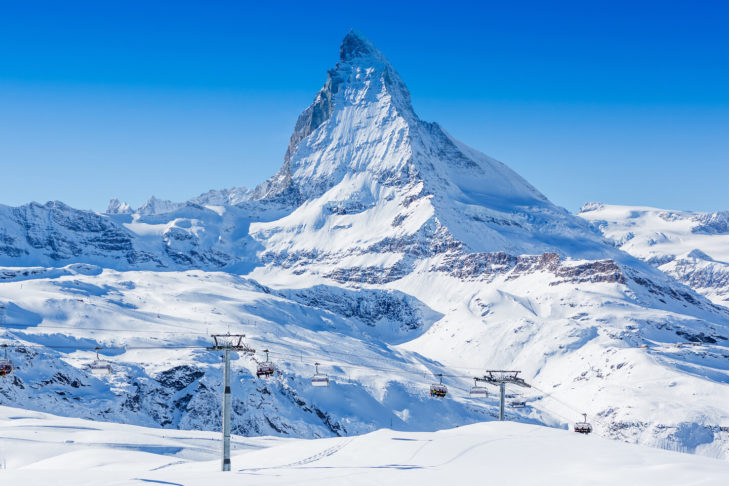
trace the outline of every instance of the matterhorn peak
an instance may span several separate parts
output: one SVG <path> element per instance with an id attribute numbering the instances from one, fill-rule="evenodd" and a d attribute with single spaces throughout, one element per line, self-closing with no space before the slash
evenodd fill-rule
<path id="1" fill-rule="evenodd" d="M 345 62 L 349 62 L 357 58 L 372 58 L 387 62 L 386 58 L 364 35 L 353 29 L 344 38 L 340 47 L 340 61 Z"/>
<path id="2" fill-rule="evenodd" d="M 408 90 L 401 78 L 383 54 L 361 34 L 353 30 L 344 37 L 340 47 L 340 60 L 327 74 L 327 80 L 310 105 L 298 118 L 284 158 L 284 164 L 277 174 L 257 188 L 252 195 L 252 199 L 267 199 L 297 205 L 332 186 L 345 172 L 366 170 L 368 166 L 376 172 L 378 164 L 382 172 L 402 169 L 406 151 L 408 126 L 420 123 L 412 108 Z M 393 157 L 392 150 L 396 146 L 402 150 Z M 374 158 L 368 156 L 373 150 L 380 155 Z M 396 145 L 389 142 L 394 138 L 398 139 Z M 347 126 L 352 130 L 342 130 Z"/>
<path id="3" fill-rule="evenodd" d="M 383 90 L 389 94 L 393 103 L 397 104 L 399 110 L 406 112 L 412 112 L 409 91 L 399 75 L 382 52 L 370 41 L 363 35 L 355 30 L 350 30 L 343 40 L 340 46 L 340 61 L 333 70 L 329 70 L 329 78 L 323 90 L 327 89 L 327 85 L 346 83 L 352 85 L 354 81 L 365 81 L 358 86 L 360 90 L 364 87 L 370 87 L 373 80 L 381 81 Z M 370 101 L 366 98 L 360 99 Z M 376 87 L 380 83 L 375 83 Z"/>

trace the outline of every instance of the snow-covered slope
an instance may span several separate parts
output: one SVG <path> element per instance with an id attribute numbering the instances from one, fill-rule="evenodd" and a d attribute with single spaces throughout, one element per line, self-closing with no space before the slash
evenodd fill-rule
<path id="1" fill-rule="evenodd" d="M 729 211 L 708 213 L 668 210 L 646 207 L 622 206 L 590 203 L 583 206 L 579 215 L 592 223 L 619 248 L 653 265 L 699 292 L 718 304 L 729 307 Z"/>
<path id="2" fill-rule="evenodd" d="M 113 484 L 117 485 L 158 484 L 210 485 L 245 484 L 287 485 L 298 484 L 340 485 L 344 482 L 355 484 L 398 484 L 441 485 L 448 482 L 471 483 L 493 482 L 513 484 L 569 485 L 632 484 L 669 486 L 724 485 L 729 474 L 728 462 L 618 443 L 537 426 L 509 423 L 481 424 L 429 433 L 400 432 L 383 430 L 360 436 L 313 440 L 295 440 L 270 437 L 253 438 L 233 437 L 232 472 L 219 473 L 219 434 L 187 431 L 174 432 L 64 418 L 0 406 L 0 476 L 6 484 L 45 485 Z"/>
<path id="3" fill-rule="evenodd" d="M 476 401 L 465 396 L 468 386 L 487 369 L 519 369 L 535 387 L 523 393 L 528 407 L 510 417 L 562 427 L 588 413 L 600 435 L 721 457 L 729 457 L 729 411 L 729 312 L 658 270 L 609 244 L 589 223 L 556 206 L 506 166 L 456 141 L 437 125 L 418 119 L 403 81 L 381 52 L 359 34 L 349 33 L 340 47 L 340 58 L 312 103 L 298 119 L 280 172 L 253 191 L 238 189 L 210 192 L 182 205 L 152 199 L 143 210 L 102 214 L 75 210 L 59 203 L 0 209 L 0 319 L 7 326 L 20 327 L 6 336 L 17 347 L 18 381 L 0 381 L 0 397 L 8 403 L 79 416 L 122 420 L 138 424 L 210 429 L 218 426 L 219 362 L 206 351 L 133 349 L 150 343 L 202 346 L 210 332 L 245 332 L 258 349 L 269 348 L 282 369 L 271 383 L 252 380 L 253 361 L 236 360 L 242 381 L 236 385 L 235 431 L 244 434 L 275 434 L 313 437 L 366 431 L 389 425 L 402 430 L 429 430 L 493 418 L 495 400 Z M 83 370 L 94 346 L 118 347 L 104 351 L 119 370 L 111 379 L 97 380 Z M 338 385 L 322 392 L 306 384 L 316 360 L 327 364 Z M 441 372 L 453 392 L 442 402 L 427 398 L 427 386 Z"/>

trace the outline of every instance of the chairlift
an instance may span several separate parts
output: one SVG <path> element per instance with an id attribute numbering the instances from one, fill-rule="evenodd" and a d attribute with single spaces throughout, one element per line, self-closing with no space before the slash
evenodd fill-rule
<path id="1" fill-rule="evenodd" d="M 441 398 L 445 398 L 448 392 L 446 385 L 442 384 L 442 380 L 443 374 L 437 374 L 440 378 L 440 383 L 430 385 L 430 397 Z"/>
<path id="2" fill-rule="evenodd" d="M 511 402 L 510 405 L 513 408 L 525 408 L 526 406 L 526 402 L 522 400 L 515 400 Z"/>
<path id="3" fill-rule="evenodd" d="M 576 422 L 574 425 L 574 432 L 584 434 L 590 434 L 592 431 L 592 426 L 587 420 L 586 415 L 587 414 L 583 413 L 583 422 Z"/>
<path id="4" fill-rule="evenodd" d="M 8 359 L 7 352 L 8 344 L 2 344 L 5 349 L 4 355 L 4 359 L 0 359 L 0 376 L 4 377 L 12 374 L 14 370 L 14 366 L 11 360 Z"/>
<path id="5" fill-rule="evenodd" d="M 317 387 L 328 387 L 330 384 L 330 380 L 327 374 L 319 373 L 318 366 L 321 364 L 317 362 L 315 365 L 316 369 L 315 374 L 312 378 L 311 381 L 312 386 Z"/>
<path id="6" fill-rule="evenodd" d="M 275 371 L 275 367 L 273 363 L 269 359 L 269 350 L 263 350 L 266 354 L 266 361 L 258 364 L 256 374 L 258 378 L 267 378 L 273 375 Z"/>
<path id="7" fill-rule="evenodd" d="M 110 362 L 106 360 L 102 360 L 99 356 L 100 347 L 95 348 L 96 352 L 96 359 L 89 364 L 89 369 L 93 376 L 102 376 L 107 375 L 112 373 L 112 367 Z"/>
<path id="8" fill-rule="evenodd" d="M 470 388 L 470 396 L 473 398 L 483 398 L 488 397 L 488 392 L 487 388 L 478 384 L 479 378 L 474 378 L 474 386 Z"/>

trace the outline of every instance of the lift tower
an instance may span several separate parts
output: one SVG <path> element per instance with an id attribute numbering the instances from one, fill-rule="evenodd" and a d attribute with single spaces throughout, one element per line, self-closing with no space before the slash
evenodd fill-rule
<path id="1" fill-rule="evenodd" d="M 231 466 L 230 453 L 231 411 L 230 364 L 230 351 L 236 351 L 251 355 L 255 351 L 243 343 L 244 334 L 232 334 L 228 333 L 211 335 L 215 344 L 207 349 L 214 351 L 222 350 L 224 358 L 224 386 L 222 412 L 222 427 L 223 439 L 222 462 L 221 471 L 230 471 Z"/>
<path id="2" fill-rule="evenodd" d="M 517 376 L 521 371 L 507 370 L 487 370 L 482 380 L 488 383 L 499 386 L 500 390 L 499 422 L 504 420 L 505 393 L 506 383 L 529 388 L 532 387 L 522 379 Z"/>

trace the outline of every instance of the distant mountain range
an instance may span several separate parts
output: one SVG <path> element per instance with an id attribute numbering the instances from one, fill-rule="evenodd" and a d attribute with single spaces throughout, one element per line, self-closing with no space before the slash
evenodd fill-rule
<path id="1" fill-rule="evenodd" d="M 718 305 L 729 306 L 729 211 L 708 213 L 668 210 L 648 207 L 620 206 L 590 203 L 582 207 L 579 215 L 594 224 L 615 246 L 652 265 L 709 298 Z"/>

